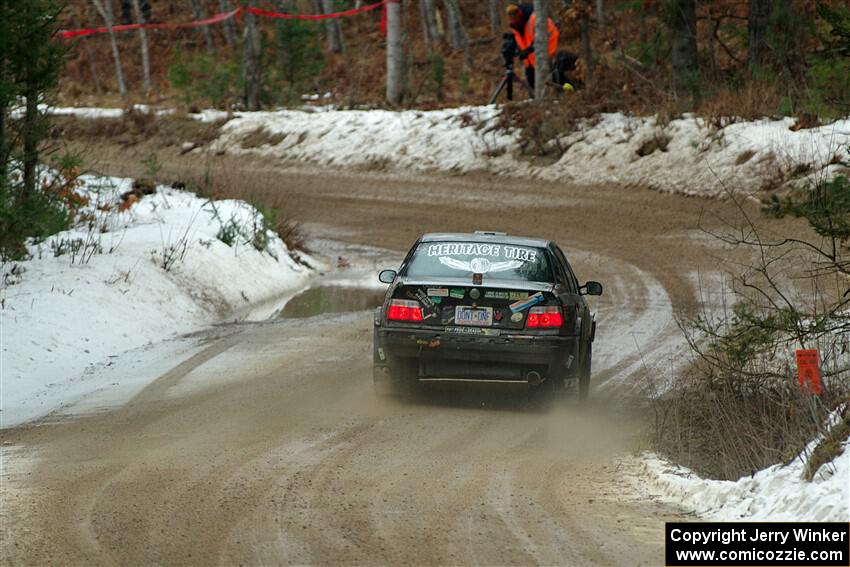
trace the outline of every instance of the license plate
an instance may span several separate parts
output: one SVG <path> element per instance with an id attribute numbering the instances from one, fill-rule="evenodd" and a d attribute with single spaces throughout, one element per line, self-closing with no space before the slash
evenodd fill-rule
<path id="1" fill-rule="evenodd" d="M 493 320 L 493 309 L 490 307 L 483 307 L 477 308 L 461 306 L 455 307 L 455 323 L 459 325 L 464 325 L 484 327 L 492 326 Z"/>

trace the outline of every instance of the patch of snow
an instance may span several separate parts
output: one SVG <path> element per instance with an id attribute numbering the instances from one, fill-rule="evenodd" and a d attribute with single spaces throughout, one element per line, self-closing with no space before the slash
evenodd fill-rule
<path id="1" fill-rule="evenodd" d="M 654 455 L 648 454 L 641 459 L 644 470 L 638 481 L 649 482 L 648 490 L 667 501 L 683 507 L 706 519 L 724 521 L 850 521 L 850 439 L 842 444 L 843 452 L 832 461 L 821 466 L 810 483 L 802 478 L 806 460 L 804 456 L 810 454 L 820 439 L 816 439 L 789 465 L 778 464 L 757 472 L 751 477 L 744 477 L 736 481 L 720 481 L 704 479 L 686 468 L 674 465 Z"/>
<path id="2" fill-rule="evenodd" d="M 499 175 L 526 176 L 584 184 L 613 184 L 648 187 L 663 191 L 708 197 L 720 196 L 728 190 L 751 195 L 766 185 L 798 184 L 819 176 L 832 176 L 843 169 L 839 162 L 850 163 L 850 118 L 815 128 L 791 131 L 794 122 L 791 118 L 733 122 L 720 128 L 690 114 L 665 123 L 654 117 L 638 117 L 613 112 L 583 121 L 560 136 L 556 143 L 566 151 L 554 164 L 534 165 L 520 156 L 519 130 L 507 130 L 499 126 L 499 106 L 472 106 L 427 111 L 411 110 L 394 111 L 378 109 L 341 110 L 331 105 L 320 107 L 306 106 L 302 109 L 250 112 L 207 110 L 191 115 L 196 121 L 211 122 L 229 119 L 210 149 L 232 153 L 253 153 L 324 166 L 454 172 L 483 171 Z M 53 114 L 83 117 L 119 117 L 123 109 L 82 108 L 51 108 Z M 243 140 L 261 128 L 281 141 L 254 147 L 242 147 Z M 136 105 L 137 110 L 162 114 L 175 111 Z M 310 100 L 326 100 L 329 93 L 303 95 Z"/>
<path id="3" fill-rule="evenodd" d="M 754 193 L 767 181 L 782 174 L 791 179 L 794 171 L 805 169 L 812 175 L 822 174 L 836 155 L 846 161 L 850 160 L 850 119 L 842 120 L 821 127 L 793 132 L 789 128 L 794 124 L 792 119 L 737 122 L 720 129 L 709 127 L 702 119 L 689 116 L 660 125 L 655 117 L 644 118 L 632 117 L 618 113 L 600 115 L 598 122 L 587 122 L 575 132 L 565 135 L 560 144 L 569 148 L 555 165 L 535 169 L 541 178 L 559 180 L 567 179 L 580 183 L 616 183 L 700 196 L 719 196 L 728 189 L 746 193 Z"/>
<path id="4" fill-rule="evenodd" d="M 416 171 L 435 170 L 462 172 L 476 170 L 502 170 L 514 165 L 513 161 L 501 155 L 515 144 L 515 136 L 498 131 L 495 127 L 499 112 L 495 107 L 463 107 L 433 111 L 344 110 L 320 112 L 285 110 L 270 112 L 242 112 L 234 114 L 234 119 L 223 126 L 220 137 L 213 145 L 213 149 L 231 152 L 256 152 L 315 164 L 354 167 L 394 167 Z M 259 129 L 283 138 L 280 142 L 254 149 L 241 148 L 242 140 Z"/>
<path id="5" fill-rule="evenodd" d="M 83 191 L 90 204 L 80 212 L 76 226 L 29 248 L 32 259 L 3 265 L 0 319 L 0 427 L 9 427 L 41 416 L 98 385 L 95 380 L 80 379 L 81 374 L 120 353 L 183 334 L 212 324 L 249 305 L 305 288 L 312 270 L 295 261 L 280 237 L 262 227 L 262 218 L 255 209 L 242 201 L 210 201 L 184 191 L 161 187 L 124 212 L 117 212 L 118 195 L 130 189 L 130 179 L 84 177 Z M 224 226 L 240 226 L 242 231 L 230 247 L 218 238 Z M 266 239 L 266 251 L 258 251 L 251 243 L 255 236 Z"/>
<path id="6" fill-rule="evenodd" d="M 429 111 L 331 110 L 319 113 L 293 110 L 235 113 L 214 144 L 214 149 L 236 153 L 249 152 L 323 165 L 391 167 L 408 170 L 430 170 L 456 172 L 480 170 L 497 174 L 534 176 L 542 179 L 586 184 L 613 183 L 629 186 L 645 186 L 665 191 L 702 196 L 719 196 L 728 189 L 751 194 L 771 180 L 792 181 L 806 171 L 809 176 L 835 173 L 834 157 L 850 162 L 850 119 L 811 129 L 791 131 L 792 119 L 737 122 L 718 129 L 691 115 L 662 124 L 654 117 L 634 117 L 618 113 L 606 114 L 579 124 L 574 131 L 564 133 L 558 143 L 567 150 L 555 164 L 536 166 L 518 157 L 518 132 L 498 128 L 499 109 L 493 105 Z M 240 141 L 260 128 L 284 138 L 279 143 L 244 149 Z M 210 120 L 206 112 L 197 118 Z"/>

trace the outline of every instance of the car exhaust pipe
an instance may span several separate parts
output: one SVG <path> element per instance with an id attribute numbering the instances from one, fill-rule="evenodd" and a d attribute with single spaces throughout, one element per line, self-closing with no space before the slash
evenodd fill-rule
<path id="1" fill-rule="evenodd" d="M 536 385 L 542 383 L 543 379 L 539 372 L 535 371 L 529 371 L 526 375 L 526 381 L 531 385 Z"/>

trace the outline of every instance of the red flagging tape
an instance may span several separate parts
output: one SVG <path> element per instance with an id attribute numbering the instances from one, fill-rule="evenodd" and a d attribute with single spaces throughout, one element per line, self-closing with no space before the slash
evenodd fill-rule
<path id="1" fill-rule="evenodd" d="M 394 0 L 385 0 L 373 4 L 340 12 L 316 15 L 291 14 L 274 12 L 251 7 L 241 7 L 229 12 L 221 13 L 205 19 L 186 22 L 170 23 L 129 24 L 113 26 L 112 30 L 117 32 L 141 29 L 171 29 L 192 28 L 220 23 L 234 17 L 239 17 L 243 9 L 257 16 L 283 19 L 314 20 L 321 20 L 348 17 L 380 8 L 387 1 Z M 76 30 L 64 30 L 57 33 L 60 38 L 73 38 L 106 33 L 110 30 L 106 27 L 93 28 Z"/>
<path id="2" fill-rule="evenodd" d="M 340 12 L 317 15 L 289 14 L 269 11 L 251 7 L 246 8 L 246 11 L 259 16 L 283 19 L 312 20 L 322 20 L 353 16 L 362 13 L 377 9 L 383 6 L 385 2 L 380 2 Z"/>
<path id="3" fill-rule="evenodd" d="M 219 23 L 238 15 L 242 8 L 237 9 L 226 13 L 221 13 L 205 19 L 187 22 L 173 23 L 131 24 L 113 26 L 112 30 L 117 32 L 122 31 L 127 31 L 139 29 L 175 29 L 199 27 Z M 100 28 L 61 31 L 57 35 L 63 38 L 69 38 L 85 36 L 104 33 L 108 33 L 108 27 L 98 27 Z"/>

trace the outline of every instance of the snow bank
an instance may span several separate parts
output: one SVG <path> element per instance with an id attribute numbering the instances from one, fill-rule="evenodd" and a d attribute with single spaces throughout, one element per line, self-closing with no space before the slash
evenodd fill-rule
<path id="1" fill-rule="evenodd" d="M 816 445 L 817 439 L 788 466 L 776 465 L 734 482 L 702 479 L 686 468 L 673 465 L 653 455 L 645 455 L 642 461 L 643 471 L 642 480 L 650 483 L 648 489 L 663 499 L 692 511 L 706 519 L 721 521 L 735 521 L 743 519 L 751 521 L 850 521 L 850 440 L 843 442 L 843 452 L 830 463 L 822 465 L 811 482 L 804 481 L 801 476 L 805 467 L 805 458 Z"/>
<path id="2" fill-rule="evenodd" d="M 311 270 L 294 261 L 284 243 L 272 231 L 266 231 L 256 210 L 240 201 L 209 201 L 191 194 L 162 186 L 123 213 L 116 212 L 119 194 L 130 189 L 130 180 L 84 178 L 89 205 L 79 213 L 77 226 L 30 248 L 32 259 L 2 266 L 0 341 L 3 349 L 0 364 L 0 426 L 6 427 L 44 415 L 68 397 L 82 393 L 67 386 L 88 367 L 116 354 L 207 326 L 251 304 L 304 286 Z M 223 227 L 241 227 L 242 235 L 234 235 L 232 247 L 219 240 Z M 261 252 L 250 243 L 256 236 L 267 248 Z"/>
<path id="3" fill-rule="evenodd" d="M 754 193 L 768 183 L 779 184 L 797 179 L 802 175 L 820 175 L 825 169 L 836 170 L 831 164 L 835 156 L 850 162 L 850 119 L 813 129 L 792 131 L 793 119 L 737 122 L 720 129 L 707 126 L 701 118 L 687 117 L 661 125 L 655 117 L 628 117 L 621 114 L 604 114 L 596 123 L 590 122 L 562 138 L 560 144 L 569 148 L 557 164 L 536 170 L 542 178 L 557 180 L 567 179 L 580 183 L 615 183 L 631 186 L 645 186 L 665 191 L 702 196 L 717 196 L 728 189 L 744 193 Z"/>
<path id="4" fill-rule="evenodd" d="M 494 128 L 499 112 L 495 107 L 465 107 L 453 109 L 426 111 L 346 110 L 311 112 L 296 110 L 236 113 L 233 119 L 223 126 L 221 135 L 212 149 L 233 152 L 254 152 L 321 165 L 348 166 L 392 167 L 416 171 L 433 170 L 461 172 L 473 170 L 501 170 L 509 168 L 511 161 L 499 156 L 514 143 L 514 136 L 499 132 Z M 260 130 L 265 130 L 276 141 L 256 148 L 244 147 L 245 138 Z M 208 113 L 202 115 L 201 119 L 210 119 Z"/>
<path id="5" fill-rule="evenodd" d="M 603 114 L 585 121 L 560 136 L 558 146 L 567 149 L 557 162 L 547 165 L 535 165 L 520 155 L 519 132 L 498 127 L 499 106 L 474 106 L 427 111 L 339 110 L 329 106 L 264 112 L 228 112 L 207 110 L 192 116 L 204 122 L 229 119 L 210 149 L 232 153 L 251 153 L 322 166 L 453 172 L 482 171 L 500 175 L 527 176 L 554 181 L 648 187 L 663 191 L 700 196 L 717 196 L 729 189 L 744 194 L 754 193 L 768 185 L 773 188 L 848 168 L 837 162 L 850 162 L 850 118 L 816 128 L 792 131 L 793 118 L 730 123 L 721 129 L 691 115 L 664 123 L 653 117 L 635 117 L 619 113 Z M 82 117 L 112 117 L 121 115 L 121 109 L 55 108 L 52 113 Z M 174 111 L 157 110 L 157 115 Z"/>
<path id="6" fill-rule="evenodd" d="M 535 176 L 542 179 L 586 184 L 613 183 L 628 186 L 641 186 L 690 195 L 717 196 L 728 188 L 745 193 L 755 192 L 767 183 L 782 184 L 804 174 L 813 175 L 836 170 L 835 158 L 850 162 L 850 119 L 817 128 L 792 132 L 793 119 L 734 123 L 719 129 L 706 125 L 702 119 L 689 116 L 663 124 L 654 117 L 631 117 L 620 114 L 605 114 L 579 125 L 574 132 L 565 132 L 558 143 L 568 149 L 557 163 L 537 167 L 518 156 L 518 134 L 497 128 L 499 110 L 494 107 L 467 107 L 426 112 L 373 110 L 367 111 L 332 110 L 321 112 L 291 111 L 237 113 L 224 127 L 213 149 L 236 153 L 251 152 L 321 165 L 391 167 L 413 171 L 432 170 L 459 172 L 481 170 L 499 174 Z M 267 131 L 269 143 L 254 148 L 244 142 L 259 130 Z M 206 112 L 197 118 L 207 120 L 213 115 Z"/>

